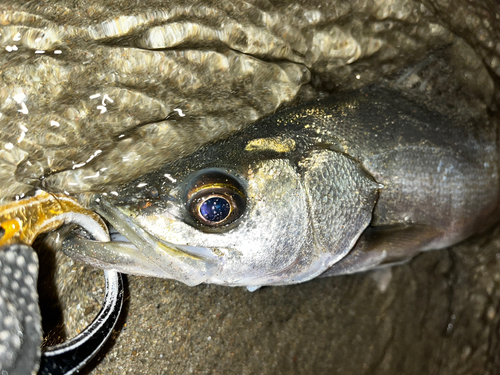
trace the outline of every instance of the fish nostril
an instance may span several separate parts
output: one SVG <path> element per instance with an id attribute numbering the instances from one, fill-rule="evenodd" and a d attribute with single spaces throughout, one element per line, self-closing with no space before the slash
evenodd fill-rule
<path id="1" fill-rule="evenodd" d="M 153 187 L 152 186 L 149 190 L 148 188 L 148 193 L 150 197 L 155 199 L 159 197 L 159 193 L 157 188 Z"/>

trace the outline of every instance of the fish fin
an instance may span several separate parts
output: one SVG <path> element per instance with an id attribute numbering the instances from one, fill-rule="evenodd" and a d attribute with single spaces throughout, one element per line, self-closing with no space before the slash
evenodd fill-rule
<path id="1" fill-rule="evenodd" d="M 398 265 L 408 261 L 420 252 L 428 249 L 430 243 L 439 238 L 441 232 L 437 229 L 433 227 L 424 225 L 396 225 L 398 226 L 369 227 L 365 230 L 354 247 L 347 256 L 335 264 L 322 274 L 321 277 L 349 274 Z"/>

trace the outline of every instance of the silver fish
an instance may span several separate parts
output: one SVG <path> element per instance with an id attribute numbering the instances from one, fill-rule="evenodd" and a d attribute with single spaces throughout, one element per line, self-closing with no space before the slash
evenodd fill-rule
<path id="1" fill-rule="evenodd" d="M 105 218 L 119 232 L 110 243 L 93 242 L 78 236 L 67 241 L 65 250 L 68 255 L 105 268 L 115 268 L 122 272 L 175 279 L 190 285 L 209 283 L 247 287 L 251 290 L 263 285 L 283 285 L 304 282 L 316 277 L 358 272 L 406 261 L 421 251 L 444 248 L 460 241 L 497 221 L 499 214 L 498 150 L 496 132 L 489 124 L 476 124 L 431 111 L 424 105 L 387 89 L 370 88 L 346 93 L 285 110 L 265 119 L 248 130 L 229 139 L 205 147 L 195 154 L 171 163 L 109 195 L 86 196 L 83 200 Z"/>

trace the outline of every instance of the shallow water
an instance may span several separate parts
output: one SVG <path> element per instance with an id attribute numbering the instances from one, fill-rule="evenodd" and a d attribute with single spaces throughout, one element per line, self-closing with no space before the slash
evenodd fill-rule
<path id="1" fill-rule="evenodd" d="M 380 81 L 426 97 L 431 105 L 437 97 L 459 114 L 495 121 L 500 71 L 500 10 L 494 2 L 335 1 L 279 2 L 222 2 L 198 1 L 147 2 L 147 6 L 117 1 L 89 1 L 19 2 L 1 0 L 0 17 L 0 196 L 4 199 L 28 193 L 34 185 L 56 191 L 109 190 L 169 160 L 191 152 L 204 143 L 225 136 L 290 103 L 323 96 L 334 90 L 353 88 Z M 244 289 L 209 286 L 189 287 L 170 281 L 128 276 L 128 297 L 124 313 L 107 352 L 92 364 L 91 373 L 222 373 L 340 373 L 345 374 L 436 373 L 445 374 L 498 373 L 500 295 L 498 265 L 500 250 L 498 229 L 454 249 L 421 255 L 409 265 L 393 268 L 390 274 L 367 274 L 316 280 L 302 285 L 263 289 L 251 294 Z M 96 315 L 103 283 L 101 273 L 61 256 L 45 259 L 61 275 L 52 286 L 48 274 L 41 281 L 41 288 L 59 287 L 59 298 L 46 299 L 45 327 L 54 327 L 61 319 L 48 320 L 47 316 L 61 314 L 70 337 Z M 224 21 L 227 32 L 216 32 Z M 57 338 L 57 329 L 50 336 Z"/>
<path id="2" fill-rule="evenodd" d="M 193 1 L 149 2 L 145 5 L 112 1 L 105 5 L 95 0 L 75 3 L 65 0 L 47 3 L 4 1 L 0 5 L 0 60 L 2 85 L 0 91 L 0 198 L 5 200 L 28 193 L 34 186 L 53 191 L 71 193 L 92 190 L 111 190 L 118 184 L 155 169 L 163 163 L 194 151 L 203 144 L 228 135 L 292 102 L 324 96 L 332 90 L 355 88 L 386 79 L 392 80 L 402 69 L 423 62 L 432 50 L 443 64 L 427 77 L 409 73 L 403 83 L 407 89 L 424 91 L 429 98 L 439 95 L 456 98 L 455 107 L 483 113 L 495 94 L 493 74 L 500 74 L 500 47 L 496 33 L 498 9 L 489 4 L 492 9 L 478 18 L 455 19 L 436 5 L 428 6 L 409 0 L 394 2 L 349 1 L 321 2 L 274 2 Z M 449 31 L 450 24 L 458 30 Z"/>

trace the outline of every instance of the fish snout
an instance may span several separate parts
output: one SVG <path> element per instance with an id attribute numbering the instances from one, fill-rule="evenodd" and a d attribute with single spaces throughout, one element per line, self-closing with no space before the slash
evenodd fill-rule
<path id="1" fill-rule="evenodd" d="M 118 270 L 119 272 L 138 275 L 174 279 L 191 286 L 197 285 L 206 281 L 218 272 L 221 265 L 219 257 L 206 248 L 201 247 L 177 245 L 160 239 L 143 228 L 131 217 L 124 213 L 105 199 L 101 198 L 98 205 L 94 205 L 94 209 L 106 219 L 120 233 L 111 236 L 121 241 L 102 242 L 89 240 L 79 236 L 75 236 L 65 239 L 63 246 L 64 253 L 69 256 L 101 268 Z"/>

